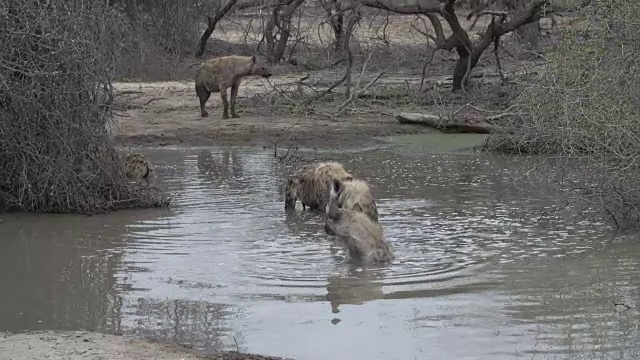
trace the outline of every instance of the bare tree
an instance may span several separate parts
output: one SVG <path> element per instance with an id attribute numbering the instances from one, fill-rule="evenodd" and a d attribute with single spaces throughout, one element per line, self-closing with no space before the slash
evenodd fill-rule
<path id="1" fill-rule="evenodd" d="M 238 0 L 229 0 L 224 7 L 218 10 L 214 17 L 207 16 L 208 26 L 201 37 L 199 45 L 195 55 L 199 57 L 203 55 L 206 47 L 207 42 L 211 35 L 215 29 L 219 21 L 231 10 Z"/>
<path id="2" fill-rule="evenodd" d="M 448 0 L 441 2 L 437 0 L 424 0 L 408 5 L 402 5 L 391 1 L 381 0 L 360 0 L 360 3 L 366 6 L 381 9 L 400 14 L 423 14 L 431 21 L 436 35 L 430 37 L 436 44 L 434 51 L 441 50 L 456 50 L 459 56 L 453 75 L 453 91 L 461 89 L 471 70 L 476 66 L 481 55 L 492 43 L 497 45 L 502 36 L 522 26 L 539 20 L 545 13 L 551 1 L 547 0 L 531 0 L 526 9 L 511 17 L 504 12 L 486 10 L 485 2 L 470 14 L 470 18 L 474 16 L 479 17 L 485 15 L 492 15 L 492 20 L 486 29 L 483 35 L 477 43 L 472 43 L 467 32 L 462 28 L 454 7 L 456 0 Z M 452 33 L 449 37 L 445 37 L 443 27 L 438 14 L 448 23 Z"/>
<path id="3" fill-rule="evenodd" d="M 343 77 L 337 81 L 326 90 L 307 101 L 307 105 L 318 99 L 328 94 L 341 84 L 345 82 L 345 90 L 344 95 L 348 102 L 352 97 L 351 89 L 352 81 L 351 77 L 353 65 L 353 55 L 350 48 L 352 35 L 353 35 L 353 30 L 360 21 L 362 17 L 359 6 L 356 6 L 343 9 L 344 15 L 346 22 L 344 26 L 343 49 L 346 59 L 346 68 Z"/>
<path id="4" fill-rule="evenodd" d="M 342 2 L 339 0 L 321 0 L 320 4 L 327 14 L 327 21 L 331 27 L 333 31 L 334 35 L 334 47 L 336 52 L 340 51 L 342 44 L 342 39 L 345 31 L 344 12 L 342 9 Z"/>
<path id="5" fill-rule="evenodd" d="M 514 32 L 522 43 L 528 44 L 532 50 L 537 50 L 540 37 L 540 25 L 536 21 L 522 26 L 515 29 Z M 484 0 L 487 1 L 496 2 L 499 9 L 503 9 L 509 12 L 518 12 L 526 9 L 530 0 Z"/>
<path id="6" fill-rule="evenodd" d="M 267 44 L 267 58 L 269 62 L 274 63 L 281 61 L 283 59 L 287 44 L 291 34 L 292 26 L 291 22 L 294 13 L 305 0 L 284 0 L 277 3 L 273 10 L 264 30 L 264 37 Z"/>

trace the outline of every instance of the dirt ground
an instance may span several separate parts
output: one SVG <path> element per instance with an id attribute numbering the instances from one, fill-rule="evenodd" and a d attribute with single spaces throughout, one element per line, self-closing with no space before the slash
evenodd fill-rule
<path id="1" fill-rule="evenodd" d="M 118 83 L 114 85 L 121 95 L 117 99 L 123 108 L 116 117 L 115 139 L 121 144 L 127 146 L 139 145 L 154 146 L 176 145 L 193 146 L 226 145 L 256 145 L 269 147 L 297 145 L 310 148 L 340 145 L 355 147 L 377 143 L 372 137 L 411 133 L 426 132 L 430 130 L 419 126 L 401 125 L 390 115 L 378 114 L 366 114 L 336 118 L 311 114 L 279 114 L 268 109 L 261 109 L 259 104 L 247 98 L 267 86 L 265 80 L 253 78 L 245 81 L 239 91 L 237 109 L 240 117 L 233 119 L 222 119 L 221 101 L 218 94 L 213 94 L 207 105 L 209 116 L 203 119 L 200 115 L 198 99 L 193 88 L 193 81 L 142 83 Z M 269 79 L 273 84 L 290 79 L 286 76 Z"/>
<path id="2" fill-rule="evenodd" d="M 500 84 L 493 53 L 487 49 L 473 74 L 472 84 L 480 89 L 461 94 L 451 92 L 450 76 L 457 59 L 455 53 L 437 52 L 427 70 L 424 90 L 419 90 L 422 68 L 426 54 L 422 36 L 411 28 L 416 21 L 412 16 L 392 16 L 388 38 L 394 45 L 370 45 L 359 53 L 359 61 L 353 71 L 354 92 L 359 92 L 381 72 L 385 72 L 364 94 L 366 99 L 359 98 L 344 107 L 343 87 L 337 87 L 332 94 L 323 97 L 310 107 L 305 102 L 325 90 L 344 74 L 344 66 L 326 66 L 313 70 L 307 66 L 286 64 L 273 67 L 274 75 L 269 80 L 255 77 L 245 78 L 240 88 L 236 109 L 240 118 L 223 120 L 220 94 L 214 93 L 207 103 L 208 118 L 200 117 L 198 98 L 195 93 L 193 78 L 200 59 L 191 58 L 183 61 L 181 68 L 172 70 L 172 81 L 134 81 L 130 79 L 114 83 L 115 107 L 115 127 L 111 130 L 118 144 L 125 146 L 173 146 L 247 145 L 312 148 L 370 146 L 380 142 L 373 137 L 429 132 L 435 131 L 422 126 L 399 124 L 393 116 L 402 111 L 465 115 L 473 109 L 483 111 L 485 115 L 494 115 L 508 108 L 510 99 L 518 92 L 514 87 Z M 501 62 L 505 73 L 528 72 L 540 63 L 506 35 L 502 43 L 505 49 Z M 210 40 L 208 57 L 236 53 L 228 46 L 236 40 L 229 29 L 225 29 L 227 48 L 219 46 L 223 41 L 214 37 Z M 358 34 L 359 46 L 379 35 L 360 29 Z M 365 72 L 361 64 L 366 61 L 367 54 L 372 54 Z M 309 62 L 301 52 L 299 63 Z"/>
<path id="3" fill-rule="evenodd" d="M 236 109 L 240 118 L 223 119 L 220 95 L 214 92 L 206 105 L 209 117 L 201 118 L 199 108 L 199 101 L 195 93 L 193 81 L 122 82 L 114 84 L 116 112 L 113 134 L 119 144 L 125 146 L 158 146 L 177 145 L 181 146 L 248 145 L 284 148 L 295 146 L 303 148 L 356 148 L 381 143 L 376 137 L 434 132 L 433 129 L 418 125 L 400 124 L 394 116 L 402 111 L 431 113 L 446 116 L 455 112 L 456 118 L 475 117 L 493 114 L 506 108 L 516 92 L 517 85 L 502 85 L 496 72 L 486 66 L 478 68 L 472 77 L 472 82 L 483 89 L 472 93 L 452 93 L 450 75 L 434 75 L 426 79 L 424 84 L 431 89 L 422 92 L 405 89 L 419 87 L 420 77 L 391 74 L 380 80 L 378 85 L 367 92 L 337 117 L 338 110 L 345 102 L 341 94 L 326 95 L 311 107 L 302 104 L 329 87 L 336 75 L 327 71 L 275 75 L 268 80 L 256 77 L 248 78 L 240 86 Z M 312 79 L 301 83 L 302 78 Z"/>
<path id="4" fill-rule="evenodd" d="M 234 352 L 220 353 L 212 355 L 199 354 L 193 350 L 179 346 L 162 344 L 132 337 L 111 335 L 82 331 L 71 331 L 67 332 L 55 331 L 36 332 L 15 334 L 6 334 L 0 333 L 0 352 L 2 360 L 34 360 L 49 359 L 80 360 L 99 360 L 103 359 L 116 360 L 205 360 L 267 360 L 271 359 L 276 360 L 281 358 Z"/>

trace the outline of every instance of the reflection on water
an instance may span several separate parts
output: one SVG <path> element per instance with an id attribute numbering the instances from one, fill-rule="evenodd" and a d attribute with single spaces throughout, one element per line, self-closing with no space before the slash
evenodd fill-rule
<path id="1" fill-rule="evenodd" d="M 101 216 L 61 216 L 3 215 L 1 219 L 0 266 L 0 332 L 51 328 L 130 332 L 163 340 L 195 345 L 207 351 L 236 350 L 306 359 L 363 358 L 369 359 L 554 358 L 633 358 L 638 346 L 640 243 L 631 239 L 612 240 L 598 225 L 566 224 L 553 231 L 540 228 L 532 218 L 518 218 L 519 211 L 543 204 L 539 199 L 524 197 L 510 183 L 524 167 L 522 159 L 421 151 L 407 146 L 334 156 L 372 185 L 386 236 L 397 258 L 392 264 L 361 268 L 346 262 L 345 253 L 324 234 L 322 216 L 300 210 L 288 215 L 283 212 L 284 179 L 293 169 L 280 167 L 269 152 L 241 149 L 146 150 L 157 169 L 157 184 L 175 193 L 175 208 L 127 211 Z"/>

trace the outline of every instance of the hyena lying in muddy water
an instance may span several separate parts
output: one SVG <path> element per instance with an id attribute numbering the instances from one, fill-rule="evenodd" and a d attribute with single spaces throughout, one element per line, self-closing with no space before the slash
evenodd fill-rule
<path id="1" fill-rule="evenodd" d="M 324 210 L 329 199 L 329 192 L 332 179 L 338 179 L 342 181 L 349 181 L 353 180 L 353 176 L 345 169 L 343 165 L 337 162 L 321 162 L 317 163 L 304 165 L 292 174 L 287 183 L 285 193 L 285 210 L 293 210 L 299 198 L 304 210 L 308 207 L 313 210 Z"/>
<path id="2" fill-rule="evenodd" d="M 328 233 L 337 235 L 341 244 L 345 246 L 348 251 L 351 258 L 367 262 L 389 262 L 393 260 L 394 256 L 391 250 L 384 240 L 384 236 L 382 228 L 380 224 L 373 221 L 369 216 L 364 213 L 362 208 L 358 203 L 354 204 L 352 208 L 339 208 L 337 204 L 337 200 L 339 196 L 339 182 L 334 180 L 331 186 L 329 203 L 327 206 L 327 217 L 324 230 Z"/>
<path id="3" fill-rule="evenodd" d="M 124 160 L 125 170 L 125 174 L 127 178 L 132 180 L 139 181 L 144 181 L 148 187 L 149 185 L 149 178 L 153 176 L 154 172 L 153 166 L 151 162 L 145 158 L 142 154 L 136 153 L 131 153 L 126 156 Z"/>
<path id="4" fill-rule="evenodd" d="M 229 119 L 229 106 L 232 118 L 239 118 L 235 111 L 235 104 L 239 86 L 243 77 L 250 76 L 261 76 L 268 79 L 272 74 L 271 70 L 265 65 L 257 61 L 255 56 L 236 56 L 234 55 L 210 59 L 201 64 L 196 74 L 195 87 L 200 103 L 201 117 L 207 117 L 208 113 L 205 109 L 205 104 L 213 92 L 220 92 L 221 98 L 223 105 L 223 119 Z M 227 90 L 230 86 L 231 92 L 230 107 L 227 97 Z"/>
<path id="5" fill-rule="evenodd" d="M 378 223 L 378 213 L 376 204 L 367 182 L 361 180 L 341 181 L 338 179 L 334 179 L 331 185 L 334 189 L 336 196 L 334 200 L 337 207 L 347 209 L 353 209 L 355 205 L 359 206 L 362 212 L 370 218 L 374 222 Z M 329 235 L 336 235 L 329 231 L 326 226 L 325 229 Z M 328 212 L 328 204 L 325 213 Z"/>

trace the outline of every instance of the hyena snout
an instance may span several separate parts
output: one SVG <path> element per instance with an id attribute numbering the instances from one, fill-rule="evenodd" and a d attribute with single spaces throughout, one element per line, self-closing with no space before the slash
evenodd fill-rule
<path id="1" fill-rule="evenodd" d="M 297 182 L 293 179 L 289 179 L 286 186 L 285 193 L 285 210 L 291 210 L 295 208 L 295 206 L 297 199 L 297 190 L 296 192 L 297 186 Z"/>
<path id="2" fill-rule="evenodd" d="M 295 201 L 296 200 L 287 198 L 286 200 L 285 198 L 285 210 L 291 210 L 295 208 Z"/>
<path id="3" fill-rule="evenodd" d="M 297 197 L 292 194 L 288 193 L 287 193 L 285 197 L 285 210 L 291 210 L 295 209 L 295 205 L 297 200 Z"/>
<path id="4" fill-rule="evenodd" d="M 328 222 L 325 222 L 325 224 L 324 228 L 325 232 L 329 235 L 334 236 L 336 235 L 335 231 L 329 226 Z"/>
<path id="5" fill-rule="evenodd" d="M 261 66 L 257 68 L 254 73 L 257 75 L 261 76 L 264 78 L 269 78 L 273 75 L 271 71 L 268 67 L 264 66 Z"/>

